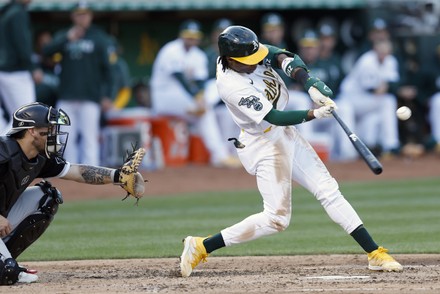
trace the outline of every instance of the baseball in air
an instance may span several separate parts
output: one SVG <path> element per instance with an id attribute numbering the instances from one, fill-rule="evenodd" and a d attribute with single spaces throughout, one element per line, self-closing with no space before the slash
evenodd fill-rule
<path id="1" fill-rule="evenodd" d="M 396 110 L 396 114 L 398 118 L 399 119 L 403 121 L 409 119 L 411 117 L 412 113 L 411 109 L 410 108 L 406 106 L 402 106 Z"/>

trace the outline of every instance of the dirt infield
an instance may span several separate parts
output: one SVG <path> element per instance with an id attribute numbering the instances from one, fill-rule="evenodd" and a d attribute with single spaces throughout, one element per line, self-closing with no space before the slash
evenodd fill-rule
<path id="1" fill-rule="evenodd" d="M 440 293 L 440 255 L 395 255 L 404 265 L 404 271 L 400 273 L 373 272 L 366 269 L 366 255 L 320 255 L 316 256 L 258 257 L 218 257 L 209 258 L 207 263 L 201 264 L 188 279 L 178 276 L 178 258 L 167 259 L 115 260 L 50 262 L 33 262 L 25 265 L 38 268 L 42 276 L 37 284 L 10 286 L 2 289 L 9 293 L 129 293 L 379 293 L 383 294 L 394 293 L 404 294 L 423 293 Z"/>
<path id="2" fill-rule="evenodd" d="M 424 255 L 394 255 L 404 266 L 404 273 L 390 273 L 372 272 L 367 269 L 366 255 L 331 255 L 263 257 L 209 257 L 207 263 L 200 265 L 189 278 L 183 278 L 178 276 L 178 257 L 181 252 L 176 252 L 176 258 L 156 259 L 38 262 L 24 262 L 23 265 L 39 270 L 40 279 L 37 283 L 29 285 L 17 285 L 0 288 L 0 293 L 181 293 L 386 293 L 440 293 L 440 254 Z M 205 166 L 190 166 L 183 168 L 169 168 L 160 171 L 144 173 L 145 178 L 149 180 L 147 195 L 163 195 L 196 192 L 247 189 L 255 189 L 255 180 L 242 169 L 230 170 L 212 168 Z M 384 173 L 376 177 L 362 161 L 342 164 L 328 163 L 329 170 L 338 181 L 375 181 L 391 179 L 407 179 L 417 177 L 440 177 L 440 157 L 428 156 L 415 161 L 400 159 L 383 162 Z M 121 197 L 119 188 L 111 185 L 96 187 L 74 184 L 59 179 L 52 182 L 62 190 L 65 201 L 90 198 Z"/>

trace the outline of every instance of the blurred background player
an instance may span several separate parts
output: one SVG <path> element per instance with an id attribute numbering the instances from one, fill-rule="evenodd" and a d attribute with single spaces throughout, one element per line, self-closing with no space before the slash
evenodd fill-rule
<path id="1" fill-rule="evenodd" d="M 217 43 L 218 37 L 223 30 L 232 25 L 232 21 L 226 18 L 222 18 L 215 21 L 209 37 L 209 44 L 204 50 L 208 59 L 208 67 L 209 77 L 205 86 L 205 98 L 208 104 L 214 109 L 222 138 L 227 138 L 236 137 L 240 130 L 229 115 L 226 107 L 223 101 L 220 99 L 216 85 L 216 72 L 219 54 L 218 44 Z M 227 144 L 229 156 L 236 157 L 236 147 L 232 144 Z"/>
<path id="2" fill-rule="evenodd" d="M 81 1 L 76 4 L 71 12 L 72 26 L 56 33 L 52 41 L 42 49 L 46 57 L 58 53 L 62 54 L 59 94 L 57 107 L 68 111 L 73 123 L 70 129 L 70 138 L 65 156 L 68 161 L 98 165 L 100 161 L 100 153 L 99 142 L 101 119 L 101 111 L 107 111 L 114 106 L 111 98 L 113 85 L 110 53 L 115 52 L 110 48 L 109 35 L 92 24 L 93 14 L 87 1 Z"/>
<path id="3" fill-rule="evenodd" d="M 286 32 L 285 23 L 283 18 L 280 14 L 271 12 L 263 15 L 260 22 L 261 36 L 260 38 L 263 43 L 275 46 L 279 48 L 287 48 L 287 44 L 285 38 Z M 275 68 L 275 70 L 280 76 L 283 80 L 289 89 L 294 82 L 283 74 L 281 70 Z M 302 107 L 298 106 L 298 109 L 303 109 Z"/>
<path id="4" fill-rule="evenodd" d="M 13 112 L 21 105 L 27 103 L 34 102 L 36 99 L 34 83 L 32 77 L 32 72 L 33 68 L 31 59 L 32 53 L 32 41 L 31 24 L 27 8 L 33 0 L 12 0 L 0 9 L 0 15 L 0 134 L 3 134 L 11 127 L 12 123 L 9 119 Z M 3 109 L 8 113 L 3 114 Z"/>
<path id="5" fill-rule="evenodd" d="M 340 96 L 338 99 L 339 114 L 343 119 L 353 130 L 372 150 L 376 150 L 386 157 L 395 154 L 399 152 L 400 144 L 398 136 L 398 124 L 395 112 L 397 108 L 397 100 L 395 94 L 396 87 L 399 80 L 398 61 L 392 53 L 392 43 L 388 40 L 379 40 L 373 45 L 373 49 L 363 54 L 342 82 Z M 357 158 L 358 154 L 349 141 L 343 133 L 342 129 L 338 129 L 338 137 L 340 141 L 339 159 L 346 160 Z"/>
<path id="6" fill-rule="evenodd" d="M 132 95 L 131 82 L 131 76 L 129 67 L 126 61 L 123 57 L 123 47 L 114 36 L 110 36 L 110 50 L 114 50 L 114 52 L 110 52 L 112 74 L 113 76 L 113 85 L 111 85 L 112 93 L 111 95 L 114 99 L 113 109 L 121 109 L 125 107 L 129 102 Z"/>
<path id="7" fill-rule="evenodd" d="M 158 53 L 153 65 L 150 84 L 153 112 L 157 115 L 169 115 L 178 117 L 190 123 L 191 131 L 198 134 L 209 151 L 211 163 L 215 166 L 238 167 L 240 162 L 229 155 L 226 138 L 222 138 L 213 107 L 205 102 L 205 84 L 208 78 L 208 60 L 205 53 L 199 47 L 203 35 L 199 21 L 188 19 L 180 25 L 178 38 L 165 44 Z"/>
<path id="8" fill-rule="evenodd" d="M 32 60 L 36 69 L 40 69 L 34 71 L 33 77 L 35 84 L 36 100 L 51 106 L 56 106 L 58 95 L 60 67 L 58 63 L 60 56 L 58 53 L 53 56 L 45 56 L 42 51 L 44 46 L 48 44 L 52 41 L 52 33 L 47 30 L 42 30 L 36 34 L 34 48 L 34 52 L 32 56 Z"/>

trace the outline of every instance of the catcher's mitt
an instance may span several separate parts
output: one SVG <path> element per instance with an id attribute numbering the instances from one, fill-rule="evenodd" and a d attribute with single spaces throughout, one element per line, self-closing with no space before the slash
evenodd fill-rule
<path id="1" fill-rule="evenodd" d="M 119 182 L 115 183 L 121 186 L 128 194 L 121 200 L 124 200 L 130 196 L 137 198 L 136 204 L 137 206 L 139 199 L 143 196 L 144 190 L 144 182 L 147 182 L 138 171 L 138 168 L 146 152 L 144 148 L 140 148 L 136 150 L 134 146 L 132 151 L 130 155 L 127 150 L 127 156 L 123 164 L 119 170 Z"/>

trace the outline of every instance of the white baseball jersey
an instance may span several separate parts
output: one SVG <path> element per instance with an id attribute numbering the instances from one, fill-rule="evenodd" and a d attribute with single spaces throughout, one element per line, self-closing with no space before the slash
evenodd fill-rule
<path id="1" fill-rule="evenodd" d="M 380 144 L 384 151 L 388 152 L 399 147 L 398 129 L 398 122 L 395 113 L 397 106 L 397 100 L 395 96 L 390 93 L 386 93 L 378 95 L 371 91 L 378 88 L 385 83 L 395 82 L 399 81 L 398 60 L 392 55 L 387 55 L 381 63 L 375 50 L 370 50 L 362 55 L 355 64 L 352 70 L 343 80 L 341 86 L 340 96 L 337 101 L 340 107 L 338 111 L 340 116 L 368 146 L 374 146 Z M 351 159 L 357 156 L 357 153 L 349 140 L 344 139 L 345 135 L 341 128 L 337 128 L 337 134 L 341 160 Z"/>
<path id="2" fill-rule="evenodd" d="M 399 80 L 398 63 L 397 59 L 392 55 L 388 55 L 381 64 L 379 61 L 376 52 L 371 50 L 361 56 L 345 79 L 343 81 L 341 85 L 341 92 L 347 92 L 351 93 L 358 92 L 364 92 L 376 88 L 384 82 L 396 82 Z"/>
<path id="3" fill-rule="evenodd" d="M 155 111 L 161 114 L 175 114 L 177 115 L 185 113 L 188 109 L 194 106 L 194 98 L 189 94 L 178 80 L 172 76 L 175 73 L 183 73 L 185 78 L 189 81 L 204 80 L 208 79 L 208 61 L 205 53 L 199 48 L 195 46 L 186 51 L 182 39 L 177 39 L 168 43 L 159 51 L 152 68 L 151 85 L 152 104 Z"/>
<path id="4" fill-rule="evenodd" d="M 286 86 L 277 72 L 270 67 L 266 66 L 258 66 L 256 70 L 251 74 L 241 74 L 231 70 L 223 72 L 220 65 L 217 72 L 217 85 L 220 97 L 224 101 L 231 113 L 233 119 L 240 128 L 250 134 L 260 135 L 271 126 L 268 122 L 262 120 L 272 108 L 283 110 L 287 104 L 288 98 L 288 94 Z"/>
<path id="5" fill-rule="evenodd" d="M 287 90 L 280 76 L 270 67 L 260 64 L 252 74 L 238 73 L 230 69 L 223 72 L 221 63 L 217 67 L 217 84 L 220 96 L 227 106 L 235 122 L 242 129 L 239 140 L 246 146 L 236 150 L 243 165 L 250 174 L 256 175 L 258 188 L 263 198 L 264 208 L 262 212 L 250 216 L 238 223 L 221 231 L 226 246 L 245 242 L 282 231 L 289 225 L 291 214 L 291 187 L 293 179 L 311 192 L 321 204 L 333 221 L 339 224 L 349 234 L 362 223 L 355 211 L 340 193 L 337 182 L 330 175 L 327 169 L 311 146 L 299 133 L 294 126 L 273 126 L 263 119 L 272 108 L 283 110 L 288 101 L 288 95 Z"/>
<path id="6" fill-rule="evenodd" d="M 182 39 L 177 39 L 166 44 L 159 52 L 153 66 L 151 81 L 151 92 L 153 109 L 155 114 L 162 115 L 172 115 L 180 117 L 190 122 L 194 125 L 193 131 L 195 130 L 201 137 L 210 154 L 210 160 L 213 165 L 220 164 L 229 156 L 227 146 L 228 142 L 221 136 L 220 130 L 212 107 L 207 107 L 204 114 L 199 117 L 188 115 L 188 111 L 196 109 L 197 106 L 194 98 L 173 75 L 175 73 L 183 73 L 184 77 L 187 81 L 206 80 L 208 77 L 208 60 L 205 53 L 199 48 L 195 46 L 186 51 Z"/>

